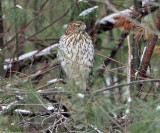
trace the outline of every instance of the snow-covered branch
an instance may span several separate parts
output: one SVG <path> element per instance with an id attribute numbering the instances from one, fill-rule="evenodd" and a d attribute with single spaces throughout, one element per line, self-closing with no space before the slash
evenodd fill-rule
<path id="1" fill-rule="evenodd" d="M 109 15 L 108 15 L 97 21 L 96 25 L 99 26 L 100 30 L 105 30 L 103 31 L 109 30 L 115 27 L 114 26 L 114 25 L 117 21 L 119 16 L 122 16 L 131 17 L 134 12 L 134 6 L 131 6 L 130 8 L 120 11 L 113 13 L 112 13 Z M 155 2 L 155 0 L 143 0 L 142 3 L 142 9 L 141 9 L 143 13 L 143 16 L 147 15 L 151 12 L 150 11 L 152 12 L 156 10 L 157 8 L 158 10 L 158 6 L 154 6 L 153 7 L 152 2 Z"/>
<path id="2" fill-rule="evenodd" d="M 126 9 L 122 11 L 108 15 L 109 16 L 106 16 L 97 22 L 100 24 L 105 24 L 110 23 L 115 24 L 113 23 L 117 22 L 117 18 L 115 18 L 121 15 L 121 14 L 125 15 L 129 17 L 131 14 L 133 10 L 133 7 L 129 8 L 131 9 Z"/>
<path id="3" fill-rule="evenodd" d="M 99 7 L 97 6 L 93 6 L 95 7 L 89 8 L 80 13 L 79 16 L 83 16 L 83 17 L 90 13 Z"/>
<path id="4" fill-rule="evenodd" d="M 6 70 L 12 67 L 12 63 L 24 60 L 29 58 L 33 59 L 31 58 L 41 57 L 39 56 L 49 55 L 53 49 L 55 49 L 58 45 L 58 43 L 54 44 L 52 44 L 52 45 L 47 47 L 42 50 L 39 51 L 37 50 L 32 51 L 22 55 L 17 58 L 5 59 L 4 62 L 6 65 L 4 65 L 4 70 Z"/>

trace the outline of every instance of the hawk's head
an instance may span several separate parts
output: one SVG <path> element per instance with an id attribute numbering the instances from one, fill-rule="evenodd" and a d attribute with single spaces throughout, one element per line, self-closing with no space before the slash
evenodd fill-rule
<path id="1" fill-rule="evenodd" d="M 68 25 L 68 26 L 66 30 L 66 35 L 73 33 L 77 33 L 81 31 L 84 31 L 86 28 L 86 24 L 84 22 L 80 21 L 74 21 L 72 22 Z"/>

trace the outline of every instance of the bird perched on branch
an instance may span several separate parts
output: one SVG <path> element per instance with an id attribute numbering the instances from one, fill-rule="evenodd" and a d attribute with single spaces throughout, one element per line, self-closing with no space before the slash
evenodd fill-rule
<path id="1" fill-rule="evenodd" d="M 86 31 L 85 32 L 86 27 L 85 23 L 81 21 L 72 21 L 68 26 L 65 33 L 60 39 L 58 47 L 59 47 L 58 53 L 57 55 L 62 67 L 66 74 L 68 78 L 72 81 L 81 89 L 86 89 L 87 87 L 87 80 L 91 71 L 91 66 L 93 65 L 94 53 L 94 48 L 93 43 L 91 38 Z"/>

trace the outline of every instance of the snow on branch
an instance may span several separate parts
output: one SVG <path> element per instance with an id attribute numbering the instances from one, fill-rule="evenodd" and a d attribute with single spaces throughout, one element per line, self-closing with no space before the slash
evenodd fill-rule
<path id="1" fill-rule="evenodd" d="M 145 7 L 146 5 L 151 3 L 152 2 L 156 2 L 156 0 L 142 0 L 142 7 Z"/>
<path id="2" fill-rule="evenodd" d="M 78 4 L 80 2 L 89 2 L 86 0 L 78 0 Z"/>
<path id="3" fill-rule="evenodd" d="M 59 81 L 63 79 L 56 79 L 58 78 L 50 80 L 46 83 L 48 84 L 57 83 L 55 82 Z"/>
<path id="4" fill-rule="evenodd" d="M 27 110 L 20 109 L 16 109 L 15 112 L 25 114 L 31 114 L 31 112 Z"/>
<path id="5" fill-rule="evenodd" d="M 98 23 L 102 24 L 106 24 L 107 22 L 111 23 L 115 23 L 117 21 L 116 17 L 121 15 L 122 14 L 127 15 L 125 16 L 130 16 L 132 12 L 133 8 L 132 6 L 130 9 L 126 9 L 117 13 L 114 13 L 105 17 L 101 19 Z"/>
<path id="6" fill-rule="evenodd" d="M 93 128 L 97 133 L 104 133 L 98 129 L 98 128 L 91 124 L 88 125 Z"/>
<path id="7" fill-rule="evenodd" d="M 85 95 L 81 93 L 77 93 L 77 96 L 82 99 L 86 96 Z"/>
<path id="8" fill-rule="evenodd" d="M 57 47 L 58 45 L 58 43 L 52 45 L 48 47 L 47 47 L 36 54 L 36 56 L 41 56 L 45 55 L 50 54 L 51 50 Z"/>
<path id="9" fill-rule="evenodd" d="M 17 103 L 19 101 L 15 101 L 11 103 L 6 106 L 0 106 L 2 107 L 2 111 L 7 110 L 13 105 Z"/>
<path id="10" fill-rule="evenodd" d="M 17 8 L 22 9 L 23 9 L 22 6 L 18 5 L 16 5 Z"/>
<path id="11" fill-rule="evenodd" d="M 79 16 L 83 16 L 83 17 L 90 13 L 94 10 L 98 8 L 98 6 L 93 6 L 95 7 L 89 8 L 80 13 Z"/>
<path id="12" fill-rule="evenodd" d="M 53 49 L 57 47 L 58 45 L 58 43 L 54 44 L 52 44 L 52 45 L 47 47 L 42 50 L 39 51 L 37 50 L 32 51 L 22 55 L 17 58 L 6 59 L 5 58 L 4 63 L 7 63 L 7 65 L 4 65 L 4 70 L 6 70 L 12 67 L 12 63 L 15 62 L 27 59 L 29 58 L 38 57 L 50 54 L 52 50 Z"/>

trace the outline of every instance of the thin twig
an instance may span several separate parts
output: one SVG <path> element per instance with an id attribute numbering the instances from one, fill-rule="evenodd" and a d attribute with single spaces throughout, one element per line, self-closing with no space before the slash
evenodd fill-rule
<path id="1" fill-rule="evenodd" d="M 117 88 L 126 86 L 133 85 L 139 83 L 152 82 L 160 82 L 160 79 L 148 79 L 146 80 L 142 80 L 134 81 L 129 83 L 125 83 L 121 84 L 108 87 L 104 88 L 98 90 L 93 92 L 93 94 L 100 93 L 101 93 L 105 91 Z"/>

